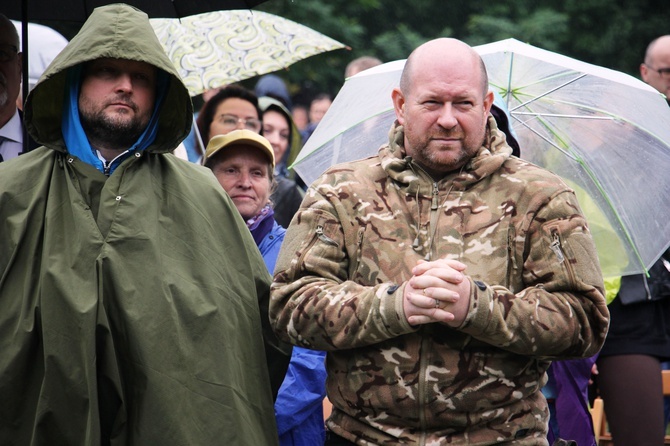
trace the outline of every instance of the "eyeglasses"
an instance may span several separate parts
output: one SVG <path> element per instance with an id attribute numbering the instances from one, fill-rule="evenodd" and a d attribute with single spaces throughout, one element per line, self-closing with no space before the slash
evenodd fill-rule
<path id="1" fill-rule="evenodd" d="M 251 118 L 244 119 L 232 114 L 224 114 L 219 116 L 218 120 L 221 125 L 227 128 L 232 129 L 238 127 L 238 124 L 242 124 L 244 128 L 258 133 L 261 128 L 261 122 L 259 119 Z"/>
<path id="2" fill-rule="evenodd" d="M 8 44 L 0 44 L 0 62 L 7 62 L 13 59 L 16 54 L 18 54 L 18 49 L 16 46 Z"/>
<path id="3" fill-rule="evenodd" d="M 659 76 L 665 79 L 670 79 L 670 67 L 662 68 L 658 69 L 654 68 L 649 65 L 645 63 L 644 65 L 648 67 L 651 71 L 658 72 Z"/>

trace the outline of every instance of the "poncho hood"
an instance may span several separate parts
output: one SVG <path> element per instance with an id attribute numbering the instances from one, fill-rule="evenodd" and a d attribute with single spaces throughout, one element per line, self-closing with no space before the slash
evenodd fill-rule
<path id="1" fill-rule="evenodd" d="M 123 4 L 112 4 L 95 9 L 80 31 L 53 61 L 43 74 L 39 81 L 27 98 L 25 109 L 25 121 L 29 133 L 38 143 L 60 151 L 66 151 L 61 126 L 66 89 L 67 70 L 72 67 L 101 58 L 114 58 L 145 62 L 154 66 L 168 74 L 170 78 L 167 94 L 161 107 L 157 135 L 155 141 L 145 150 L 155 153 L 171 152 L 188 134 L 191 129 L 193 109 L 190 97 L 174 66 L 166 54 L 157 38 L 145 13 L 133 7 Z"/>

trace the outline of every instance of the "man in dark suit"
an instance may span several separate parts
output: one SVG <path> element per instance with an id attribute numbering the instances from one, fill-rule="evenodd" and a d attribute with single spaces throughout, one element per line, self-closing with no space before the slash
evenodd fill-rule
<path id="1" fill-rule="evenodd" d="M 0 14 L 0 162 L 16 157 L 24 151 L 24 132 L 22 122 L 22 116 L 16 105 L 16 101 L 20 91 L 22 70 L 22 54 L 19 50 L 19 38 L 15 26 L 6 16 Z M 35 148 L 37 144 L 30 139 L 29 149 Z"/>

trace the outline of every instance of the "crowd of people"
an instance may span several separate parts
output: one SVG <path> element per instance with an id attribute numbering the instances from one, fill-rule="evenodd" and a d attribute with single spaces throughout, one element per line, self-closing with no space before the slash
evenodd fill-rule
<path id="1" fill-rule="evenodd" d="M 397 117 L 378 155 L 332 167 L 310 186 L 289 168 L 334 99 L 328 93 L 317 94 L 308 106 L 294 103 L 280 75 L 261 76 L 254 89 L 231 84 L 208 92 L 199 111 L 156 37 L 146 14 L 130 5 L 116 4 L 96 8 L 79 32 L 48 67 L 21 107 L 17 107 L 23 58 L 15 25 L 0 14 L 0 445 L 99 445 L 144 444 L 326 446 L 357 445 L 596 445 L 588 398 L 602 396 L 616 446 L 662 446 L 666 428 L 660 372 L 670 359 L 670 251 L 645 275 L 603 279 L 594 242 L 574 191 L 559 177 L 524 160 L 504 107 L 489 89 L 486 68 L 476 51 L 461 40 L 437 37 L 410 52 L 397 87 L 389 93 Z M 670 99 L 670 35 L 651 41 L 639 70 L 643 80 Z M 343 80 L 383 62 L 366 55 L 347 65 Z M 324 397 L 332 403 L 332 413 L 324 418 Z"/>

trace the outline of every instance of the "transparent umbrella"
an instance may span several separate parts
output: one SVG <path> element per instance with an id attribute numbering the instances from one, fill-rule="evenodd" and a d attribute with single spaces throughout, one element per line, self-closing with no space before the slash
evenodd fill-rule
<path id="1" fill-rule="evenodd" d="M 597 246 L 605 277 L 645 272 L 670 244 L 670 208 L 667 198 L 670 194 L 670 108 L 658 92 L 641 81 L 625 74 L 586 63 L 509 39 L 475 48 L 483 58 L 489 75 L 490 87 L 503 97 L 511 116 L 511 123 L 521 148 L 521 157 L 557 173 L 575 190 L 586 215 Z M 294 168 L 307 183 L 311 182 L 332 164 L 372 155 L 387 139 L 387 133 L 395 117 L 390 97 L 391 91 L 397 84 L 405 61 L 396 61 L 367 70 L 347 80 L 328 111 L 294 163 Z"/>

